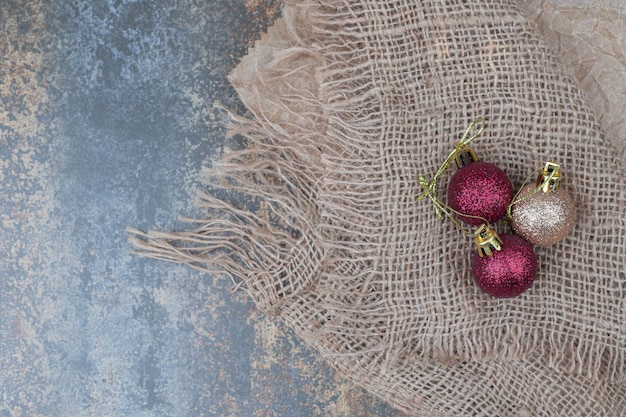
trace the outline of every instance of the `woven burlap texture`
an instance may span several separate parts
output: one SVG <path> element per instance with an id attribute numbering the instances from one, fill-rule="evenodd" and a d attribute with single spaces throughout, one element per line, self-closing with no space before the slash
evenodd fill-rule
<path id="1" fill-rule="evenodd" d="M 605 140 L 584 98 L 513 3 L 502 1 L 410 1 L 405 0 L 307 1 L 287 3 L 284 15 L 235 70 L 230 79 L 252 115 L 248 119 L 233 117 L 231 132 L 247 138 L 247 149 L 231 152 L 206 176 L 207 192 L 197 199 L 207 218 L 190 220 L 197 228 L 186 232 L 134 234 L 139 253 L 229 275 L 249 293 L 262 311 L 279 316 L 344 375 L 409 414 L 419 416 L 626 416 L 626 267 L 626 199 L 624 173 L 613 144 Z M 479 116 L 488 120 L 483 134 L 473 144 L 481 159 L 501 166 L 516 187 L 547 160 L 559 161 L 566 176 L 565 185 L 576 202 L 579 217 L 573 233 L 563 243 L 536 250 L 540 267 L 535 286 L 518 298 L 494 299 L 476 289 L 470 274 L 471 241 L 447 221 L 439 221 L 427 200 L 420 200 L 419 174 L 431 177 L 470 122 Z M 441 179 L 441 199 L 452 168 Z"/>

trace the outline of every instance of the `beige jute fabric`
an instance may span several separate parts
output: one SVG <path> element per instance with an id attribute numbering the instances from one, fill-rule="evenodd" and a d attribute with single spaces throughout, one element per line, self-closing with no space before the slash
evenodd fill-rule
<path id="1" fill-rule="evenodd" d="M 626 8 L 623 0 L 598 0 L 592 1 L 570 0 L 517 0 L 526 16 L 537 24 L 537 28 L 548 45 L 556 54 L 565 70 L 574 76 L 599 121 L 608 140 L 614 143 L 622 159 L 626 161 L 626 114 L 623 110 L 626 106 Z"/>
<path id="2" fill-rule="evenodd" d="M 191 221 L 193 230 L 175 233 L 134 233 L 134 243 L 141 254 L 231 275 L 237 284 L 249 292 L 260 310 L 279 316 L 344 375 L 410 415 L 421 416 L 626 416 L 626 197 L 624 173 L 613 144 L 604 138 L 584 98 L 514 3 L 503 0 L 434 1 L 392 0 L 306 0 L 287 2 L 283 16 L 234 71 L 231 80 L 250 112 L 249 118 L 233 117 L 231 132 L 247 138 L 247 149 L 231 152 L 206 175 L 207 192 L 197 199 L 207 217 Z M 576 202 L 579 217 L 573 233 L 562 244 L 536 249 L 540 268 L 534 287 L 516 299 L 495 299 L 477 290 L 470 275 L 471 241 L 448 221 L 439 221 L 427 200 L 416 201 L 422 190 L 417 181 L 419 173 L 431 178 L 469 123 L 477 117 L 485 118 L 488 126 L 473 144 L 481 159 L 497 164 L 508 174 L 516 188 L 547 160 L 559 161 L 566 176 L 564 184 Z M 442 200 L 451 168 L 440 181 Z"/>

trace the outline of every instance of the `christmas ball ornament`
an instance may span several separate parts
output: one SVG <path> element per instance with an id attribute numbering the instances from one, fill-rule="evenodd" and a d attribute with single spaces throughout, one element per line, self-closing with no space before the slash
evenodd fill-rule
<path id="1" fill-rule="evenodd" d="M 521 189 L 518 194 L 520 198 L 511 207 L 511 224 L 515 232 L 533 244 L 543 246 L 550 245 L 562 241 L 573 229 L 576 219 L 576 209 L 572 199 L 565 189 L 559 186 L 562 178 L 558 164 L 548 162 L 538 177 L 536 184 L 530 184 Z"/>
<path id="2" fill-rule="evenodd" d="M 478 250 L 472 257 L 472 274 L 477 285 L 486 293 L 499 298 L 506 298 L 518 296 L 532 286 L 537 272 L 538 266 L 536 256 L 530 243 L 519 236 L 508 234 L 497 235 L 494 229 L 486 225 L 482 225 L 476 232 L 474 240 Z"/>
<path id="3" fill-rule="evenodd" d="M 451 178 L 447 192 L 449 206 L 458 213 L 458 218 L 471 225 L 478 226 L 484 223 L 494 223 L 503 217 L 506 213 L 513 196 L 513 188 L 511 182 L 503 171 L 494 164 L 478 161 L 474 152 L 470 147 L 462 150 L 457 150 L 456 161 L 459 168 Z"/>

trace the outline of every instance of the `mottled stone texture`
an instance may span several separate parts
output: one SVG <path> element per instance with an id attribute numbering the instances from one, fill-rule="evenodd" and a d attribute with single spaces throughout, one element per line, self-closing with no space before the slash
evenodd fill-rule
<path id="1" fill-rule="evenodd" d="M 391 416 L 397 413 L 344 381 L 280 324 L 258 314 L 243 294 L 230 294 L 230 283 L 181 266 L 133 257 L 124 231 L 125 227 L 176 229 L 184 226 L 176 221 L 178 214 L 193 215 L 192 198 L 200 168 L 219 156 L 225 145 L 220 113 L 213 106 L 218 101 L 230 108 L 242 110 L 225 76 L 281 9 L 278 0 L 13 0 L 0 0 L 0 219 L 0 416 Z"/>

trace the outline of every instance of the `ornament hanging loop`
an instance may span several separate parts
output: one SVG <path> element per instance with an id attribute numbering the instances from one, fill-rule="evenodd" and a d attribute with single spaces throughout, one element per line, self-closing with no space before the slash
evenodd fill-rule
<path id="1" fill-rule="evenodd" d="M 464 133 L 459 143 L 464 146 L 468 145 L 472 141 L 481 135 L 485 127 L 486 123 L 485 118 L 477 118 L 469 124 Z M 476 132 L 470 136 L 470 134 L 476 127 Z"/>
<path id="2" fill-rule="evenodd" d="M 486 123 L 484 118 L 478 118 L 471 122 L 464 132 L 459 142 L 455 146 L 438 170 L 432 180 L 429 183 L 421 173 L 419 176 L 419 182 L 424 192 L 416 199 L 421 200 L 427 197 L 433 201 L 438 217 L 442 218 L 441 211 L 441 204 L 437 198 L 437 183 L 438 179 L 448 167 L 453 159 L 456 159 L 459 153 L 468 152 L 470 157 L 478 159 L 473 149 L 468 146 L 470 142 L 477 138 L 483 132 Z M 469 134 L 476 130 L 471 136 Z"/>
<path id="3" fill-rule="evenodd" d="M 428 181 L 421 173 L 417 179 L 423 192 L 417 197 L 418 201 L 428 198 L 433 204 L 436 216 L 441 220 L 445 216 L 451 219 L 456 226 L 467 235 L 472 236 L 473 234 L 463 228 L 452 213 L 466 217 L 480 219 L 488 222 L 483 217 L 470 215 L 458 212 L 445 204 L 438 199 L 437 184 L 439 178 L 445 171 L 454 159 L 458 166 L 467 165 L 468 163 L 478 161 L 476 154 L 472 148 L 468 146 L 470 142 L 479 137 L 484 129 L 486 122 L 484 118 L 478 118 L 471 122 L 464 132 L 459 142 L 456 143 L 454 148 L 440 167 L 431 181 Z"/>

